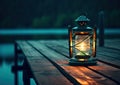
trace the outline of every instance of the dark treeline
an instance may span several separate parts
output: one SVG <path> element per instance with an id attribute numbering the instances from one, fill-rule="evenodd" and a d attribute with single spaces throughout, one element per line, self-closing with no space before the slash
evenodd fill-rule
<path id="1" fill-rule="evenodd" d="M 75 18 L 76 19 L 79 15 L 83 14 L 87 15 L 87 17 L 91 19 L 90 25 L 97 25 L 98 19 L 98 14 L 100 11 L 104 11 L 105 18 L 104 22 L 106 27 L 120 27 L 120 4 L 119 6 L 120 0 L 0 0 L 0 28 L 22 28 L 26 27 L 31 28 L 31 27 L 36 28 L 47 27 L 67 27 L 68 24 L 73 24 Z"/>

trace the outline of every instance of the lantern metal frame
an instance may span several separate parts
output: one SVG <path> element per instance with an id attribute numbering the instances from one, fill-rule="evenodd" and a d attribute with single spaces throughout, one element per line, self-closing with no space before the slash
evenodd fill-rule
<path id="1" fill-rule="evenodd" d="M 95 28 L 93 29 L 89 27 L 86 27 L 86 29 L 78 29 L 78 27 L 73 27 L 75 28 L 69 28 L 69 54 L 70 58 L 69 63 L 71 65 L 96 65 L 97 64 L 96 60 L 95 56 L 96 58 L 96 29 Z M 79 56 L 78 57 L 73 55 L 74 53 L 74 49 L 77 49 L 73 46 L 77 44 L 73 43 L 74 42 L 75 42 L 73 38 L 73 37 L 76 38 L 73 36 L 85 36 L 83 35 L 87 36 L 86 35 L 90 36 L 87 38 L 92 38 L 92 44 L 89 44 L 93 46 L 89 46 L 93 48 L 91 48 L 92 50 L 92 54 L 91 55 L 87 55 Z M 84 42 L 85 38 L 84 40 L 82 42 Z M 81 42 L 77 42 L 80 43 L 81 43 Z"/>

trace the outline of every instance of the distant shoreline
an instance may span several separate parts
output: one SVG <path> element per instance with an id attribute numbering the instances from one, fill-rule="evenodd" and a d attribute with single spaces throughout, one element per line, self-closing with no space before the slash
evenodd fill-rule
<path id="1" fill-rule="evenodd" d="M 68 29 L 63 28 L 59 29 L 61 28 L 57 29 L 59 28 L 54 29 L 52 28 L 50 29 L 0 29 L 0 35 L 33 35 L 31 34 L 35 35 L 36 33 L 36 35 L 43 34 L 53 34 L 60 35 L 58 34 L 64 35 L 68 34 Z M 113 34 L 120 34 L 120 28 L 105 28 L 105 35 L 107 35 L 110 34 L 108 35 Z M 98 34 L 99 30 L 99 28 L 97 32 Z"/>
<path id="2" fill-rule="evenodd" d="M 62 39 L 68 39 L 68 29 L 16 29 L 18 30 L 11 29 L 8 29 L 4 30 L 0 30 L 0 43 L 14 43 L 15 40 L 44 40 L 59 39 L 57 40 Z M 120 38 L 120 29 L 105 29 L 105 31 L 104 38 L 107 39 L 113 39 Z M 97 31 L 97 35 L 98 33 L 100 31 Z"/>

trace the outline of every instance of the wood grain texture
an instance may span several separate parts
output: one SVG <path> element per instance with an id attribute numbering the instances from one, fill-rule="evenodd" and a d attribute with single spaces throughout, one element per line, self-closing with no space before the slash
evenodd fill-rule
<path id="1" fill-rule="evenodd" d="M 97 53 L 96 58 L 98 59 L 97 64 L 96 66 L 71 66 L 68 64 L 69 58 L 70 60 L 69 56 L 68 41 L 66 40 L 47 40 L 29 41 L 18 41 L 17 43 L 20 47 L 21 48 L 23 53 L 26 57 L 27 61 L 29 65 L 33 75 L 38 85 L 79 85 L 120 85 L 120 60 L 119 55 L 120 57 L 120 48 L 119 50 L 120 43 L 119 45 L 120 41 L 119 39 L 117 40 L 112 40 L 114 41 L 109 40 L 105 40 L 105 47 L 97 47 Z M 115 44 L 113 47 L 113 43 Z"/>
<path id="2" fill-rule="evenodd" d="M 29 70 L 31 70 L 34 78 L 37 84 L 40 85 L 72 85 L 72 83 L 60 73 L 58 69 L 43 56 L 37 51 L 25 42 L 17 42 L 22 50 L 24 54 L 26 57 L 26 59 L 29 64 L 30 68 Z"/>
<path id="3" fill-rule="evenodd" d="M 54 62 L 58 64 L 61 68 L 71 75 L 73 78 L 77 80 L 77 82 L 80 82 L 78 83 L 85 85 L 83 84 L 90 85 L 103 85 L 101 84 L 107 85 L 105 84 L 117 85 L 117 84 L 109 79 L 106 78 L 102 75 L 96 73 L 85 67 L 77 66 L 78 67 L 74 66 L 75 67 L 68 65 L 68 58 L 67 58 L 64 56 L 54 51 L 49 48 L 48 48 L 44 45 L 47 44 L 47 43 L 43 41 L 44 42 L 40 41 L 42 42 L 36 42 L 32 41 L 34 42 L 28 42 L 30 43 L 40 52 L 44 53 L 43 54 Z M 52 45 L 49 41 L 48 43 L 52 48 L 54 44 Z M 98 79 L 93 79 L 95 78 L 100 78 Z M 60 47 L 56 47 L 56 49 L 58 48 Z M 46 54 L 47 53 L 49 54 Z"/>
<path id="4" fill-rule="evenodd" d="M 120 83 L 120 78 L 119 80 L 120 75 L 119 77 L 120 73 L 120 69 L 114 67 L 109 65 L 107 65 L 104 63 L 98 61 L 98 65 L 96 66 L 90 66 L 89 68 L 94 71 L 99 73 L 100 74 L 101 74 L 108 77 L 114 81 L 117 81 L 115 82 Z M 103 56 L 99 58 L 104 60 L 105 59 L 110 62 L 110 61 L 115 63 L 115 64 L 119 65 L 120 60 L 119 57 L 119 56 L 117 57 L 119 58 L 114 58 L 111 56 L 115 54 L 114 53 L 110 53 L 110 55 L 109 54 L 109 52 L 107 48 L 105 55 L 104 53 L 104 49 L 103 52 L 104 56 Z M 64 50 L 68 50 L 66 49 L 68 47 L 66 45 L 66 48 L 65 48 L 64 49 L 65 44 L 59 43 L 55 41 L 51 42 L 54 43 L 52 46 L 52 44 L 48 44 L 46 43 L 49 47 L 50 45 L 52 49 L 53 47 L 54 44 L 54 50 L 56 50 L 58 53 L 59 49 L 58 51 L 59 46 L 60 48 L 62 47 L 62 50 L 62 52 L 63 50 L 66 56 L 69 56 L 68 53 L 65 53 L 66 51 Z M 118 54 L 116 55 L 120 55 L 119 54 L 119 52 L 116 52 Z M 98 56 L 102 56 L 100 55 L 98 54 Z M 58 43 L 60 45 L 57 45 Z M 63 45 L 64 45 L 63 48 L 62 45 Z M 56 42 L 57 44 L 55 45 Z M 101 48 L 101 50 L 100 53 L 102 50 Z M 108 56 L 106 56 L 107 54 Z M 109 55 L 110 57 L 108 57 Z"/>
<path id="5" fill-rule="evenodd" d="M 97 52 L 96 57 L 97 59 L 102 61 L 105 62 L 115 65 L 116 67 L 120 67 L 120 63 L 119 65 L 120 61 L 120 52 L 119 48 L 118 50 L 119 46 L 118 44 L 118 48 L 114 48 L 110 49 L 109 47 L 97 47 Z M 66 49 L 62 54 L 64 54 L 69 57 L 68 52 L 67 48 L 68 50 L 68 42 L 69 41 L 65 40 L 54 41 L 56 40 L 52 41 L 52 43 L 47 45 L 52 45 L 57 46 L 53 49 L 55 49 L 58 45 L 60 47 L 57 49 L 61 48 L 62 49 Z M 116 42 L 119 43 L 117 41 L 119 41 L 118 39 Z M 56 42 L 56 45 L 55 44 Z M 109 46 L 109 43 L 108 44 Z M 66 51 L 67 50 L 67 53 Z"/>

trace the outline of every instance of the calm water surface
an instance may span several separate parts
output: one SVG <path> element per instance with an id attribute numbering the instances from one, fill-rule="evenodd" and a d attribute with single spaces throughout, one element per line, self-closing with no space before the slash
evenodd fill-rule
<path id="1" fill-rule="evenodd" d="M 14 73 L 13 74 L 11 70 L 12 68 L 13 64 L 14 66 L 14 45 L 12 44 L 0 44 L 0 85 L 15 85 L 14 82 L 15 82 Z M 23 29 L 21 30 L 22 29 L 15 30 L 11 30 L 7 29 L 9 30 L 0 30 L 0 35 L 24 35 L 37 34 L 35 35 L 40 34 L 61 34 L 59 35 L 64 34 L 66 35 L 68 32 L 68 30 L 67 29 L 63 30 L 59 29 L 55 30 L 56 29 L 44 30 L 45 29 L 37 30 L 32 30 L 34 29 L 28 30 Z M 112 35 L 112 36 L 118 34 L 116 35 L 120 35 L 120 29 L 105 29 L 105 34 Z M 19 71 L 18 73 L 19 77 L 18 80 L 19 78 L 18 82 L 18 85 L 23 85 L 22 78 L 22 71 Z M 21 56 L 19 59 L 19 64 L 21 64 L 22 66 L 23 59 Z M 35 83 L 32 79 L 31 81 L 31 85 L 35 85 Z"/>
<path id="2" fill-rule="evenodd" d="M 14 45 L 12 44 L 0 44 L 0 85 L 15 85 L 15 80 L 14 76 L 15 76 L 13 72 L 12 71 L 12 67 L 14 64 Z M 19 71 L 18 74 L 18 85 L 23 85 L 22 76 L 22 71 Z M 19 59 L 19 65 L 22 65 L 23 61 L 23 57 L 21 56 Z M 34 81 L 34 80 L 31 79 L 31 85 L 36 85 Z"/>
<path id="3" fill-rule="evenodd" d="M 63 28 L 59 29 L 54 29 L 56 28 L 52 29 L 26 29 L 28 30 L 24 29 L 19 29 L 21 28 L 17 29 L 0 29 L 0 35 L 24 35 L 37 34 L 35 35 L 40 34 L 67 34 L 68 33 L 68 29 Z M 120 28 L 105 28 L 105 34 L 109 35 L 112 34 L 120 34 Z M 98 28 L 97 33 L 99 30 Z"/>

